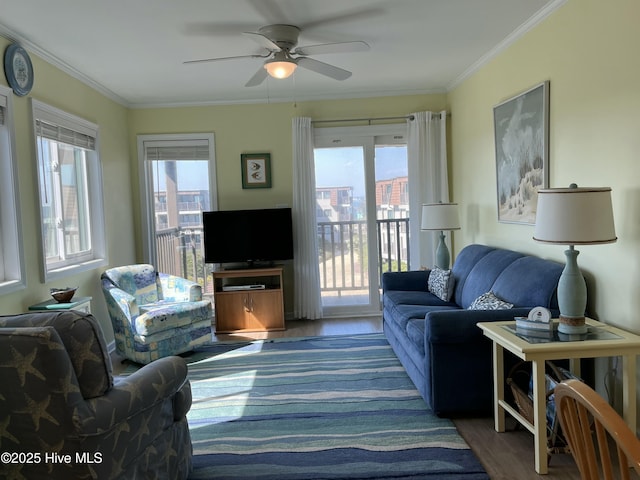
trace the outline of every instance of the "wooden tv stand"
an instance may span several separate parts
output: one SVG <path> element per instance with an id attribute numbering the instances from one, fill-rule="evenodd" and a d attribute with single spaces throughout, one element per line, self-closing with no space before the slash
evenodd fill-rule
<path id="1" fill-rule="evenodd" d="M 285 329 L 284 317 L 282 267 L 224 270 L 213 272 L 215 312 L 215 333 L 247 332 L 281 330 Z"/>

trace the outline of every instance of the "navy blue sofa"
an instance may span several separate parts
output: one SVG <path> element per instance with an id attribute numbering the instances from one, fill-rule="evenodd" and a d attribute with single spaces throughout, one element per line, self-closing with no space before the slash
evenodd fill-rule
<path id="1" fill-rule="evenodd" d="M 383 298 L 383 325 L 385 335 L 408 374 L 431 409 L 439 416 L 450 416 L 491 412 L 493 403 L 492 356 L 491 343 L 477 326 L 477 322 L 512 320 L 516 316 L 526 316 L 534 306 L 545 306 L 558 315 L 556 289 L 563 268 L 562 264 L 513 251 L 482 245 L 469 245 L 459 253 L 452 268 L 455 284 L 451 301 L 445 302 L 428 291 L 429 270 L 385 273 L 382 278 Z M 510 310 L 467 310 L 476 297 L 491 291 L 500 298 L 514 305 Z"/>

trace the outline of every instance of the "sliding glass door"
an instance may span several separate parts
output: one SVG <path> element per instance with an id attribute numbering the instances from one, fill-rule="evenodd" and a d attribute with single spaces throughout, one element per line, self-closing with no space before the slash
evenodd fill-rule
<path id="1" fill-rule="evenodd" d="M 408 269 L 408 216 L 407 163 L 405 125 L 316 129 L 314 156 L 316 183 L 316 221 L 318 236 L 318 254 L 323 310 L 325 315 L 376 312 L 380 308 L 379 280 L 382 271 Z"/>
<path id="2" fill-rule="evenodd" d="M 359 145 L 322 148 L 316 148 L 314 153 L 316 182 L 316 214 L 318 238 L 318 256 L 321 284 L 321 295 L 323 307 L 368 306 L 372 304 L 370 287 L 372 283 L 369 254 L 369 239 L 374 238 L 367 222 L 370 213 L 366 203 L 365 164 L 366 150 L 372 146 L 363 144 Z"/>

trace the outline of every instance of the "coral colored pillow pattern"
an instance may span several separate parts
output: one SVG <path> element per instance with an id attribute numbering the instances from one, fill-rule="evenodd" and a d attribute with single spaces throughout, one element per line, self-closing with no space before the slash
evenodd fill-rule
<path id="1" fill-rule="evenodd" d="M 454 288 L 454 278 L 450 270 L 444 270 L 438 267 L 434 267 L 430 272 L 428 279 L 428 291 L 444 301 L 450 301 Z"/>
<path id="2" fill-rule="evenodd" d="M 492 292 L 488 292 L 477 297 L 468 308 L 468 310 L 496 310 L 511 309 L 514 305 L 503 300 L 498 297 Z"/>

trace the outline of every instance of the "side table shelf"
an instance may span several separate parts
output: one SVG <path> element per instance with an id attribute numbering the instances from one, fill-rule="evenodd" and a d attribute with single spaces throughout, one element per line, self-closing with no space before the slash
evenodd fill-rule
<path id="1" fill-rule="evenodd" d="M 284 317 L 282 267 L 213 271 L 215 314 L 215 329 L 217 333 L 285 330 Z"/>
<path id="2" fill-rule="evenodd" d="M 71 302 L 60 303 L 53 299 L 48 300 L 28 307 L 28 311 L 47 311 L 70 310 L 75 310 L 87 313 L 91 313 L 91 303 L 92 297 L 74 297 Z"/>

